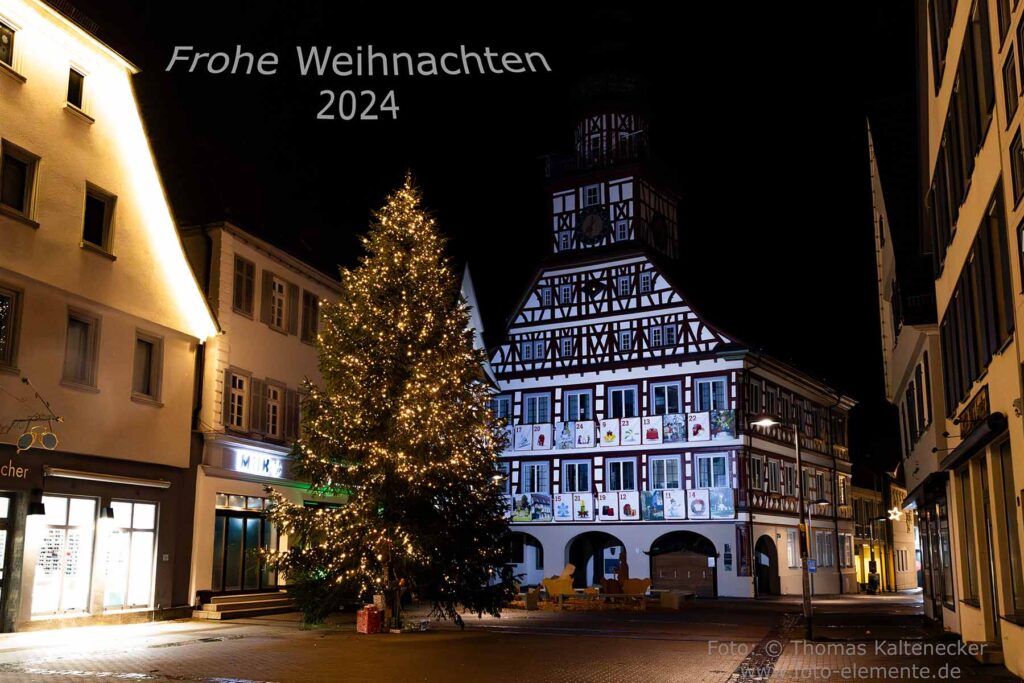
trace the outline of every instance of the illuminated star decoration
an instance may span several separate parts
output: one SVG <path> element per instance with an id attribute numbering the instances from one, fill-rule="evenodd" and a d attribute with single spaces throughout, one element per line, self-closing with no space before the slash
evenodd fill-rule
<path id="1" fill-rule="evenodd" d="M 888 510 L 889 521 L 899 521 L 902 516 L 902 512 L 898 507 L 894 506 L 892 509 Z"/>

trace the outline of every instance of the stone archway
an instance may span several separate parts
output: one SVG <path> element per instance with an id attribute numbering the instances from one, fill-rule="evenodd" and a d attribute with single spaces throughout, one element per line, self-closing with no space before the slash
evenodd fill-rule
<path id="1" fill-rule="evenodd" d="M 576 566 L 573 581 L 574 589 L 600 584 L 603 578 L 612 578 L 617 570 L 621 557 L 625 552 L 625 547 L 622 541 L 608 533 L 599 531 L 589 531 L 572 538 L 566 546 L 566 561 Z"/>
<path id="2" fill-rule="evenodd" d="M 658 537 L 652 544 L 650 552 L 652 587 L 656 589 L 677 590 L 692 592 L 698 597 L 717 597 L 717 561 L 713 566 L 709 566 L 709 558 L 717 558 L 717 552 L 713 542 L 704 536 L 692 531 L 674 531 Z"/>
<path id="3" fill-rule="evenodd" d="M 764 595 L 780 595 L 780 580 L 778 564 L 778 555 L 776 543 L 769 535 L 762 535 L 756 542 L 754 550 L 755 580 L 755 594 L 759 596 Z"/>

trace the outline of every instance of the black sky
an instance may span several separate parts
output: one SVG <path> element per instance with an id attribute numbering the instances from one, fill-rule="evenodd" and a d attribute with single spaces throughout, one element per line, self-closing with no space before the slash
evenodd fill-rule
<path id="1" fill-rule="evenodd" d="M 436 2 L 403 7 L 383 2 L 144 2 L 136 0 L 74 0 L 77 6 L 99 22 L 101 37 L 141 67 L 135 87 L 178 222 L 230 220 L 328 269 L 353 263 L 358 254 L 355 236 L 366 229 L 369 213 L 411 168 L 451 242 L 452 252 L 472 265 L 491 344 L 498 340 L 511 307 L 547 250 L 549 226 L 540 157 L 570 147 L 569 89 L 610 42 L 650 81 L 651 137 L 659 155 L 677 174 L 683 253 L 678 269 L 688 297 L 718 326 L 832 382 L 861 402 L 852 424 L 854 456 L 882 467 L 898 461 L 898 428 L 883 395 L 865 122 L 870 115 L 895 229 L 916 230 L 915 90 L 913 4 L 907 0 L 847 3 L 681 3 L 674 9 L 658 4 L 546 3 L 441 9 Z M 550 74 L 374 79 L 296 77 L 295 45 L 330 45 L 346 51 L 370 44 L 380 50 L 441 52 L 458 48 L 544 52 L 554 71 Z M 204 51 L 276 51 L 283 60 L 277 77 L 235 77 L 163 71 L 176 44 Z M 396 122 L 316 121 L 321 89 L 395 91 L 400 111 Z"/>

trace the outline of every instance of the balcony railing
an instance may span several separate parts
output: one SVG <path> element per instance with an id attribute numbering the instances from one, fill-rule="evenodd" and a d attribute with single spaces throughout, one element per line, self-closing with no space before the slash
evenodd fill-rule
<path id="1" fill-rule="evenodd" d="M 507 515 L 512 523 L 633 522 L 648 522 L 698 520 L 730 520 L 736 518 L 735 489 L 724 487 L 715 488 L 669 489 L 589 493 L 527 494 L 506 495 Z"/>
<path id="2" fill-rule="evenodd" d="M 604 448 L 733 440 L 737 437 L 735 414 L 734 410 L 718 410 L 685 414 L 649 415 L 639 417 L 515 425 L 506 427 L 506 452 L 513 452 Z"/>

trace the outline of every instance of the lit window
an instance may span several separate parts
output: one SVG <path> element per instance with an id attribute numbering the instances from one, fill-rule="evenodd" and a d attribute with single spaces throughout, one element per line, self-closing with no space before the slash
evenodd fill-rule
<path id="1" fill-rule="evenodd" d="M 0 287 L 0 366 L 13 367 L 16 362 L 15 351 L 17 339 L 17 329 L 19 317 L 20 297 L 19 293 L 11 289 Z"/>
<path id="2" fill-rule="evenodd" d="M 104 607 L 111 609 L 143 608 L 151 606 L 154 575 L 154 552 L 157 505 L 153 503 L 112 501 L 111 506 L 114 512 L 106 553 L 106 576 L 104 594 Z"/>
<path id="3" fill-rule="evenodd" d="M 40 545 L 37 557 L 32 595 L 32 615 L 82 613 L 89 610 L 97 499 L 50 495 L 46 495 L 41 498 L 45 509 L 40 536 Z"/>
<path id="4" fill-rule="evenodd" d="M 15 33 L 14 29 L 0 21 L 0 61 L 8 66 L 13 67 L 13 57 Z"/>

